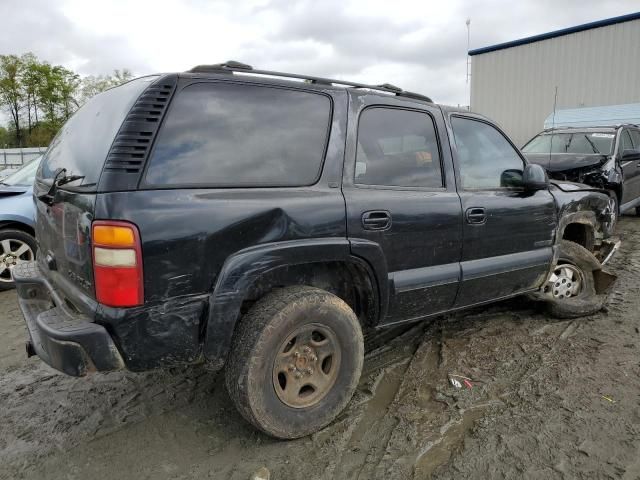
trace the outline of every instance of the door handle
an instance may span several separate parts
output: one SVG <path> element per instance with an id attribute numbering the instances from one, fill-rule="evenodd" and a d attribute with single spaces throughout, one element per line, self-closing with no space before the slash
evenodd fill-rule
<path id="1" fill-rule="evenodd" d="M 391 214 L 387 211 L 382 210 L 378 211 L 369 211 L 362 214 L 362 225 L 365 230 L 385 230 L 390 228 L 392 223 Z"/>
<path id="2" fill-rule="evenodd" d="M 485 209 L 481 207 L 471 207 L 466 210 L 465 215 L 467 223 L 471 224 L 478 225 L 486 223 L 487 218 Z"/>

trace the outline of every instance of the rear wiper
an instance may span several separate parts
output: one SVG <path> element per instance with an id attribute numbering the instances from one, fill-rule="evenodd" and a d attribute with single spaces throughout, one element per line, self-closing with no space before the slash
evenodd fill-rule
<path id="1" fill-rule="evenodd" d="M 55 204 L 55 195 L 57 188 L 68 183 L 84 178 L 84 176 L 78 175 L 74 175 L 66 176 L 66 168 L 62 168 L 58 170 L 54 177 L 51 185 L 48 191 L 44 194 L 38 196 L 37 198 L 42 201 L 49 206 Z"/>

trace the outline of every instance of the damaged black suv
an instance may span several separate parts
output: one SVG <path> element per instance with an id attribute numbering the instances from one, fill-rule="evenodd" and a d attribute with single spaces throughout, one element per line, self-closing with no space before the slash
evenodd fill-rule
<path id="1" fill-rule="evenodd" d="M 66 123 L 45 154 L 34 185 L 37 220 L 38 259 L 13 270 L 20 303 L 30 334 L 26 350 L 60 371 L 77 376 L 120 369 L 139 371 L 180 364 L 204 363 L 213 370 L 225 367 L 227 389 L 242 415 L 262 431 L 281 439 L 306 435 L 330 423 L 348 403 L 358 383 L 364 359 L 363 329 L 378 329 L 523 294 L 532 294 L 549 303 L 555 315 L 578 316 L 599 310 L 612 277 L 602 270 L 611 218 L 606 194 L 589 187 L 559 182 L 550 184 L 542 167 L 529 164 L 499 128 L 482 116 L 436 105 L 428 98 L 387 84 L 378 86 L 256 70 L 238 62 L 197 67 L 188 72 L 142 77 L 94 97 Z"/>
<path id="2" fill-rule="evenodd" d="M 616 126 L 557 128 L 545 130 L 530 140 L 521 150 L 530 162 L 542 165 L 552 179 L 583 183 L 609 191 L 611 204 L 610 209 L 617 215 L 633 208 L 640 216 L 640 127 L 636 125 L 620 125 Z"/>

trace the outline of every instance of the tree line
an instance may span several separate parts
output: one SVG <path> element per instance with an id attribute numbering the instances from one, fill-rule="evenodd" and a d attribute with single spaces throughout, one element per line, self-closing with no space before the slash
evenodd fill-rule
<path id="1" fill-rule="evenodd" d="M 69 69 L 40 60 L 32 53 L 20 55 L 0 55 L 0 108 L 7 113 L 9 118 L 5 126 L 0 125 L 0 148 L 40 146 L 47 146 L 60 128 L 73 113 L 90 98 L 98 93 L 127 81 L 133 77 L 128 69 L 115 70 L 112 75 L 87 76 L 83 77 Z"/>

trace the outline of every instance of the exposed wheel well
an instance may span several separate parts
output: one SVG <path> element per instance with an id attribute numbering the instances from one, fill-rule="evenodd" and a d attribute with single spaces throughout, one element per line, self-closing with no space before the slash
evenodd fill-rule
<path id="1" fill-rule="evenodd" d="M 35 237 L 35 233 L 34 229 L 30 226 L 26 224 L 20 222 L 10 221 L 0 221 L 0 230 L 6 229 L 10 229 L 19 230 L 29 234 L 30 235 Z"/>
<path id="2" fill-rule="evenodd" d="M 342 299 L 352 308 L 362 325 L 374 325 L 378 317 L 378 301 L 377 286 L 365 266 L 358 263 L 344 262 L 323 262 L 281 267 L 262 276 L 253 284 L 244 301 L 241 308 L 241 314 L 245 314 L 255 302 L 273 289 L 296 285 L 304 285 L 316 287 L 330 292 Z"/>
<path id="3" fill-rule="evenodd" d="M 594 250 L 595 238 L 593 227 L 590 225 L 582 223 L 570 223 L 564 228 L 562 239 L 576 243 L 582 246 L 591 252 Z"/>

